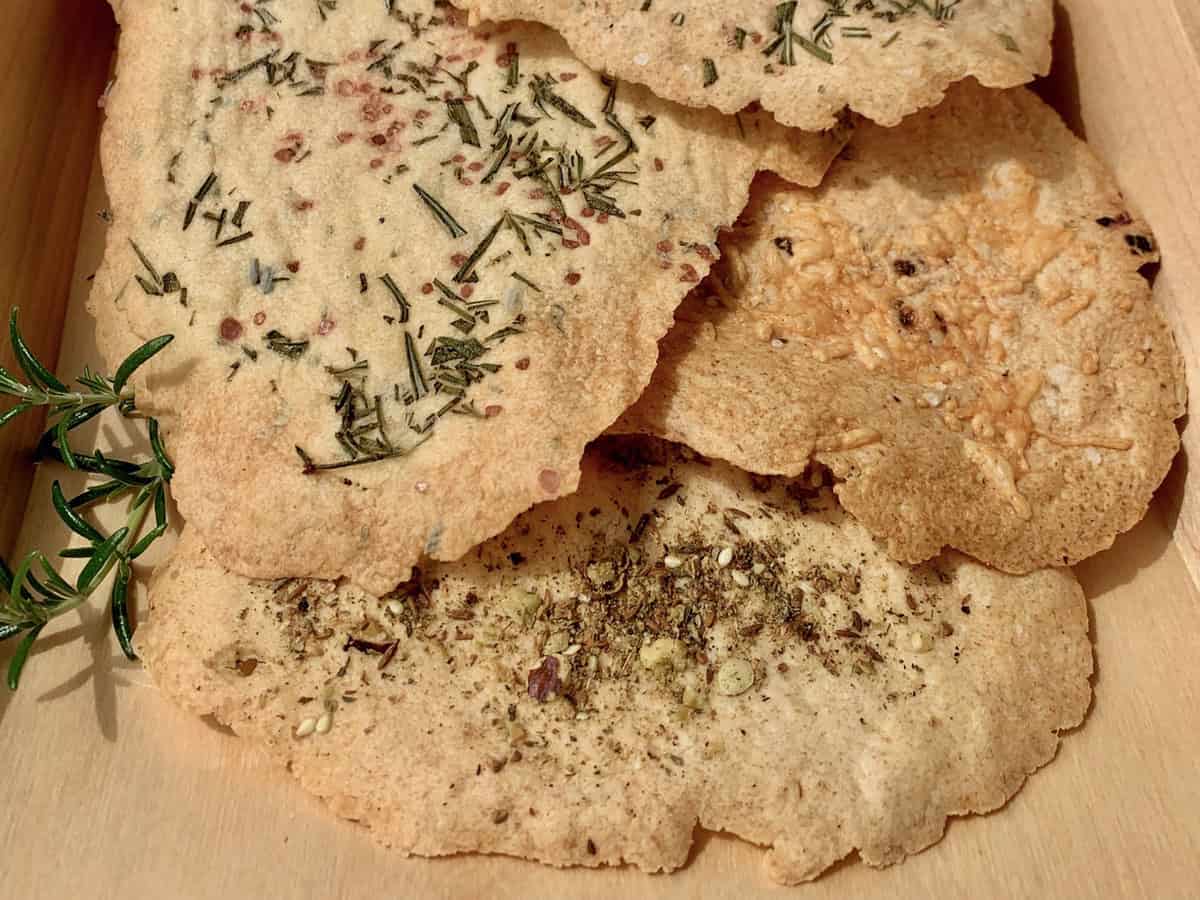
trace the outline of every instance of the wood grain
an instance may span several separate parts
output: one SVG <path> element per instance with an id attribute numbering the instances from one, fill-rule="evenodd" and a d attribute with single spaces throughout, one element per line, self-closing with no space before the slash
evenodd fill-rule
<path id="1" fill-rule="evenodd" d="M 0 196 L 4 197 L 5 213 L 0 219 L 0 282 L 6 294 L 0 303 L 5 339 L 0 342 L 0 365 L 12 371 L 14 364 L 6 335 L 9 306 L 21 306 L 22 331 L 38 356 L 51 365 L 56 361 L 71 272 L 99 124 L 98 100 L 107 78 L 115 28 L 108 6 L 95 0 L 42 0 L 7 5 L 0 37 L 0 108 L 4 125 L 0 130 Z M 0 431 L 0 473 L 4 473 L 0 501 L 0 555 L 10 552 L 20 526 L 32 470 L 25 449 L 35 442 L 42 420 L 30 414 Z"/>
<path id="2" fill-rule="evenodd" d="M 55 897 L 85 893 L 94 898 L 359 897 L 500 898 L 583 897 L 741 898 L 789 896 L 766 882 L 756 848 L 724 836 L 700 834 L 690 865 L 670 877 L 647 877 L 634 871 L 562 872 L 502 858 L 406 860 L 373 846 L 353 825 L 336 820 L 240 740 L 172 708 L 116 649 L 102 612 L 86 610 L 58 624 L 31 661 L 18 696 L 0 692 L 0 760 L 4 761 L 6 794 L 0 817 L 4 896 Z M 1199 557 L 1200 505 L 1177 478 L 1142 525 L 1077 570 L 1090 600 L 1098 669 L 1095 705 L 1083 727 L 1066 737 L 1057 761 L 1036 775 L 1008 807 L 988 817 L 954 821 L 942 843 L 900 866 L 877 873 L 851 859 L 796 895 L 806 897 L 1191 898 L 1200 883 L 1200 775 L 1194 744 L 1200 729 L 1200 667 L 1193 661 L 1200 632 L 1200 596 L 1187 572 Z M 1200 117 L 1196 111 L 1197 53 L 1183 35 L 1200 36 L 1200 10 L 1189 0 L 1141 0 L 1137 14 L 1110 0 L 1071 0 L 1054 79 L 1044 90 L 1117 168 L 1132 202 L 1154 222 L 1166 259 L 1155 289 L 1161 302 L 1173 304 L 1182 344 L 1195 364 L 1200 321 L 1191 299 L 1200 289 L 1200 226 L 1192 219 L 1200 197 Z M 93 178 L 62 348 L 64 371 L 98 359 L 83 306 L 87 281 L 102 252 L 103 229 L 90 211 L 105 205 L 100 186 Z M 21 535 L 19 548 L 61 546 L 68 538 L 46 504 L 33 503 Z M 131 437 L 116 420 L 99 426 L 104 445 L 124 447 Z M 60 472 L 38 472 L 38 497 Z M 11 651 L 0 646 L 0 665 Z"/>

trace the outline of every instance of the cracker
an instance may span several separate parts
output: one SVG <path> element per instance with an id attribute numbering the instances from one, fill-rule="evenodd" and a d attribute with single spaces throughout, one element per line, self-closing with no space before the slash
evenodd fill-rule
<path id="1" fill-rule="evenodd" d="M 725 244 L 722 274 L 686 302 L 662 348 L 662 362 L 644 397 L 616 428 L 661 435 L 760 473 L 798 474 L 814 459 L 834 471 L 841 502 L 903 561 L 918 562 L 949 545 L 1013 573 L 1073 563 L 1101 550 L 1141 519 L 1180 445 L 1175 421 L 1186 411 L 1182 356 L 1139 268 L 1159 258 L 1150 230 L 1128 207 L 1108 171 L 1041 101 L 1023 89 L 997 93 L 964 83 L 939 107 L 892 129 L 864 127 L 817 191 L 791 190 L 779 183 L 762 183 L 747 214 L 749 226 Z"/>
<path id="2" fill-rule="evenodd" d="M 727 831 L 765 847 L 768 875 L 787 884 L 810 879 L 856 850 L 870 866 L 887 866 L 938 841 L 948 816 L 996 809 L 1057 752 L 1060 731 L 1079 724 L 1089 704 L 1092 660 L 1083 592 L 1065 569 L 1008 577 L 954 553 L 914 570 L 897 564 L 823 492 L 800 482 L 753 478 L 728 466 L 655 451 L 649 465 L 626 449 L 589 452 L 579 493 L 536 507 L 460 562 L 431 565 L 417 580 L 378 600 L 346 585 L 307 581 L 253 582 L 222 570 L 191 530 L 150 587 L 151 614 L 137 634 L 139 651 L 162 690 L 191 711 L 214 716 L 263 749 L 336 813 L 364 824 L 375 839 L 406 854 L 503 853 L 558 865 L 632 864 L 650 872 L 683 866 L 696 827 Z"/>
<path id="3" fill-rule="evenodd" d="M 715 259 L 715 232 L 742 211 L 755 169 L 768 165 L 800 183 L 816 184 L 846 135 L 789 133 L 764 115 L 729 118 L 660 101 L 643 88 L 602 80 L 579 63 L 555 34 L 535 24 L 472 33 L 446 4 L 365 0 L 276 6 L 185 1 L 174 4 L 120 4 L 121 56 L 101 150 L 115 220 L 90 301 L 103 351 L 112 363 L 149 335 L 173 332 L 177 340 L 138 387 L 139 406 L 163 419 L 179 471 L 173 486 L 182 511 L 225 565 L 251 575 L 352 576 L 379 593 L 395 585 L 423 554 L 450 560 L 499 530 L 535 502 L 574 490 L 583 446 L 641 394 L 676 305 Z"/>
<path id="4" fill-rule="evenodd" d="M 930 0 L 926 2 L 834 3 L 818 0 L 779 3 L 774 0 L 608 0 L 602 3 L 582 0 L 456 0 L 477 18 L 538 20 L 561 32 L 582 60 L 597 69 L 649 86 L 657 95 L 693 106 L 711 106 L 730 114 L 758 101 L 783 124 L 813 131 L 829 128 L 846 107 L 882 124 L 894 125 L 911 112 L 939 103 L 948 86 L 971 75 L 993 88 L 1018 86 L 1050 71 L 1053 14 L 1051 0 Z"/>

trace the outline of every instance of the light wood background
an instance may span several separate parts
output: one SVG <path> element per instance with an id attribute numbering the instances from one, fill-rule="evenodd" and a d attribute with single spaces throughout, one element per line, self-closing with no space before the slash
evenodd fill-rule
<path id="1" fill-rule="evenodd" d="M 70 286 L 70 278 L 100 120 L 97 102 L 106 82 L 116 26 L 107 5 L 99 0 L 40 0 L 5 3 L 0 31 L 0 189 L 4 212 L 0 217 L 0 314 L 4 339 L 0 343 L 0 366 L 16 372 L 7 335 L 9 308 L 21 306 L 23 333 L 40 358 L 52 367 L 57 359 L 60 333 Z M 41 420 L 30 414 L 0 431 L 0 471 L 4 477 L 0 496 L 0 553 L 9 553 L 18 533 L 32 471 L 26 449 L 36 442 Z"/>
<path id="2" fill-rule="evenodd" d="M 0 898 L 82 896 L 91 898 L 392 897 L 466 898 L 657 897 L 665 898 L 787 896 L 765 881 L 758 849 L 725 836 L 700 834 L 690 865 L 670 877 L 650 877 L 628 870 L 562 872 L 502 858 L 407 860 L 377 848 L 350 823 L 339 822 L 240 741 L 219 728 L 176 711 L 159 696 L 144 673 L 119 655 L 102 612 L 86 610 L 58 624 L 31 660 L 19 695 L 0 692 L 0 761 L 4 794 L 0 806 Z M 1200 508 L 1183 501 L 1177 480 L 1141 526 L 1077 570 L 1091 603 L 1098 670 L 1095 705 L 1083 727 L 1066 737 L 1057 762 L 1036 775 L 1008 807 L 991 816 L 954 821 L 942 843 L 900 866 L 878 872 L 850 859 L 796 897 L 1193 898 L 1200 896 L 1200 681 L 1200 596 L 1189 577 L 1184 555 L 1196 556 Z M 1200 282 L 1200 228 L 1194 218 L 1200 193 L 1200 116 L 1196 111 L 1197 56 L 1183 35 L 1200 36 L 1200 9 L 1167 0 L 1143 0 L 1136 7 L 1102 0 L 1070 2 L 1070 31 L 1060 31 L 1058 78 L 1046 91 L 1116 166 L 1132 200 L 1153 221 L 1168 260 L 1155 288 L 1161 299 L 1176 304 L 1181 341 L 1194 361 L 1200 330 L 1192 299 Z M 106 203 L 95 177 L 83 206 L 83 230 L 62 343 L 61 371 L 73 371 L 97 358 L 82 300 L 101 251 L 102 227 L 93 213 Z M 45 501 L 51 479 L 64 473 L 40 470 L 18 543 L 20 550 L 66 546 L 67 536 Z M 102 444 L 122 448 L 129 440 L 118 420 L 101 424 Z M 13 236 L 2 222 L 5 254 Z M 0 664 L 6 663 L 10 646 L 0 645 Z"/>

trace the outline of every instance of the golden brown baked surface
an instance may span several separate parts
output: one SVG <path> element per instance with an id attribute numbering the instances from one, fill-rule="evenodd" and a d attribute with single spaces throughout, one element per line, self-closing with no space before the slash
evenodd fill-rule
<path id="1" fill-rule="evenodd" d="M 1157 248 L 1146 224 L 1130 210 L 1108 171 L 1041 101 L 1024 89 L 998 93 L 964 82 L 942 104 L 891 129 L 865 124 L 817 190 L 793 189 L 775 180 L 759 183 L 741 229 L 724 241 L 721 269 L 681 307 L 651 385 L 615 430 L 658 434 L 756 472 L 798 474 L 814 459 L 833 470 L 841 503 L 902 560 L 917 563 L 948 545 L 1010 572 L 1069 564 L 1098 552 L 1141 519 L 1180 445 L 1175 421 L 1185 412 L 1182 356 L 1139 268 L 1157 260 Z"/>
<path id="2" fill-rule="evenodd" d="M 757 101 L 784 124 L 816 132 L 831 127 L 846 107 L 884 125 L 895 125 L 906 115 L 938 103 L 949 86 L 971 75 L 990 87 L 1005 88 L 1024 84 L 1050 70 L 1053 13 L 1051 0 L 935 0 L 911 2 L 829 2 L 825 0 L 550 0 L 455 0 L 483 20 L 520 19 L 545 23 L 563 34 L 577 55 L 591 67 L 649 87 L 660 96 L 693 106 L 711 106 L 732 114 Z"/>
<path id="3" fill-rule="evenodd" d="M 742 211 L 754 171 L 768 166 L 801 183 L 815 184 L 846 136 L 789 133 L 764 115 L 735 118 L 675 106 L 636 86 L 602 80 L 577 61 L 557 36 L 535 24 L 470 31 L 451 7 L 414 0 L 273 6 L 181 0 L 174 4 L 118 3 L 123 34 L 116 83 L 107 99 L 102 155 L 114 220 L 90 301 L 103 351 L 114 362 L 151 334 L 174 333 L 175 342 L 138 387 L 139 405 L 163 419 L 179 471 L 173 486 L 183 514 L 224 564 L 254 576 L 350 576 L 381 593 L 403 578 L 423 555 L 451 560 L 500 530 L 533 503 L 574 490 L 582 448 L 634 401 L 648 380 L 674 308 L 715 259 L 715 232 Z"/>
<path id="4" fill-rule="evenodd" d="M 195 713 L 212 715 L 266 751 L 340 815 L 360 821 L 376 839 L 406 853 L 496 852 L 562 865 L 632 864 L 652 872 L 683 865 L 697 824 L 765 846 L 768 875 L 786 884 L 810 879 L 855 850 L 869 865 L 888 865 L 939 840 L 948 816 L 995 809 L 1056 752 L 1059 731 L 1079 724 L 1089 704 L 1092 661 L 1085 602 L 1072 574 L 1062 569 L 1009 577 L 954 553 L 912 570 L 895 562 L 822 491 L 779 479 L 755 479 L 726 465 L 663 449 L 589 450 L 579 493 L 536 507 L 459 562 L 434 564 L 396 591 L 377 599 L 342 583 L 246 580 L 220 567 L 191 530 L 152 583 L 150 619 L 137 632 L 139 651 L 162 690 Z"/>

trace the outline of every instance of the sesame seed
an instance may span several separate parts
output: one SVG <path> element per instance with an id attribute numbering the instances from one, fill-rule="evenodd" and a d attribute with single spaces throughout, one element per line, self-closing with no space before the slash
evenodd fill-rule
<path id="1" fill-rule="evenodd" d="M 415 490 L 419 493 L 426 493 L 429 488 L 428 482 L 424 481 L 418 481 L 415 485 Z"/>
<path id="2" fill-rule="evenodd" d="M 663 558 L 663 565 L 669 569 L 675 569 L 680 567 L 683 565 L 683 561 L 680 557 L 673 555 L 669 555 Z"/>
<path id="3" fill-rule="evenodd" d="M 716 688 L 719 693 L 725 696 L 737 696 L 750 689 L 754 682 L 754 672 L 752 664 L 747 660 L 739 658 L 733 658 L 726 661 L 719 669 L 716 676 Z"/>
<path id="4" fill-rule="evenodd" d="M 328 733 L 332 726 L 332 714 L 327 711 L 315 722 L 315 730 L 317 734 L 324 734 Z"/>
<path id="5" fill-rule="evenodd" d="M 758 575 L 762 575 L 766 571 L 766 567 L 764 563 L 758 562 L 760 563 L 755 563 L 752 567 L 753 574 Z"/>
<path id="6" fill-rule="evenodd" d="M 784 347 L 786 343 L 783 339 L 776 337 L 771 340 L 771 347 L 775 349 L 780 349 Z"/>
<path id="7" fill-rule="evenodd" d="M 718 567 L 725 568 L 731 564 L 733 556 L 733 550 L 729 547 L 725 547 L 720 550 L 717 559 Z"/>
<path id="8" fill-rule="evenodd" d="M 397 600 L 392 600 L 387 603 L 387 610 L 398 617 L 403 611 L 403 604 Z"/>
<path id="9" fill-rule="evenodd" d="M 744 571 L 738 570 L 734 570 L 732 573 L 732 579 L 737 585 L 744 588 L 749 586 L 751 582 L 749 576 Z"/>
<path id="10" fill-rule="evenodd" d="M 932 641 L 929 636 L 921 632 L 914 632 L 910 637 L 910 646 L 914 651 L 923 653 L 929 651 L 932 646 Z"/>
<path id="11" fill-rule="evenodd" d="M 302 720 L 296 729 L 295 734 L 296 738 L 303 738 L 312 734 L 318 721 L 314 718 L 310 717 Z"/>

